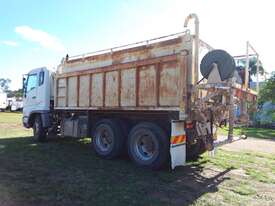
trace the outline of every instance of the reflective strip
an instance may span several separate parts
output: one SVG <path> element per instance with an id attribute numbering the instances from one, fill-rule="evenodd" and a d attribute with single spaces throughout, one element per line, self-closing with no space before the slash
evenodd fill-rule
<path id="1" fill-rule="evenodd" d="M 172 148 L 184 145 L 186 144 L 184 141 L 183 143 L 177 144 L 171 144 L 171 148 Z"/>
<path id="2" fill-rule="evenodd" d="M 191 121 L 186 121 L 185 128 L 189 128 L 187 129 L 192 128 L 193 128 L 193 122 Z"/>
<path id="3" fill-rule="evenodd" d="M 172 136 L 170 142 L 172 144 L 179 144 L 185 142 L 186 142 L 186 136 L 184 135 L 178 135 L 176 136 Z"/>

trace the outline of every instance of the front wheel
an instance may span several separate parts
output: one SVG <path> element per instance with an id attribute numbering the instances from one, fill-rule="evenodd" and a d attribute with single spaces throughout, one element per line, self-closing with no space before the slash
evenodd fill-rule
<path id="1" fill-rule="evenodd" d="M 36 141 L 41 142 L 45 142 L 47 138 L 46 134 L 46 130 L 43 127 L 41 117 L 40 115 L 36 115 L 34 120 L 33 127 L 33 136 Z"/>

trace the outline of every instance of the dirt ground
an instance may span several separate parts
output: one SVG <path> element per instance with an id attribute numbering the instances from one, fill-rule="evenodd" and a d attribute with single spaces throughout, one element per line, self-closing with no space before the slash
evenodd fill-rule
<path id="1" fill-rule="evenodd" d="M 251 151 L 255 152 L 271 154 L 275 154 L 275 141 L 273 140 L 265 140 L 253 138 L 248 138 L 245 140 L 241 140 L 222 146 L 223 149 L 230 151 Z"/>

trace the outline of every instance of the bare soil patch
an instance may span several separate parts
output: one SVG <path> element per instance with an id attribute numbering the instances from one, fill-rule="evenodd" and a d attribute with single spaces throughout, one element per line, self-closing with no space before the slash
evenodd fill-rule
<path id="1" fill-rule="evenodd" d="M 275 154 L 275 141 L 273 140 L 266 140 L 253 138 L 249 138 L 245 140 L 241 140 L 222 146 L 222 148 L 228 151 L 249 151 L 263 153 L 271 154 Z"/>

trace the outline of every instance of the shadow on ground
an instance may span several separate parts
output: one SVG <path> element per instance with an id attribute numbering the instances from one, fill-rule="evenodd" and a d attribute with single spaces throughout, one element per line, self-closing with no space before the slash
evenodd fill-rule
<path id="1" fill-rule="evenodd" d="M 137 168 L 126 156 L 115 160 L 103 160 L 97 157 L 91 148 L 87 140 L 64 139 L 52 140 L 47 143 L 36 143 L 32 141 L 31 137 L 18 137 L 12 138 L 0 139 L 0 205 L 4 206 L 23 205 L 48 205 L 46 206 L 59 205 L 74 206 L 81 205 L 189 205 L 193 203 L 204 194 L 216 192 L 220 183 L 227 179 L 224 175 L 229 172 L 230 169 L 220 172 L 212 170 L 205 175 L 203 166 L 197 163 L 191 164 L 173 171 L 166 169 L 159 171 L 152 171 L 141 168 Z"/>

